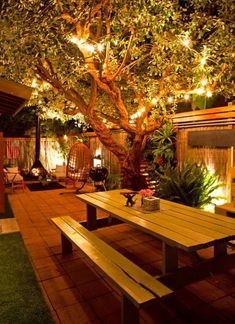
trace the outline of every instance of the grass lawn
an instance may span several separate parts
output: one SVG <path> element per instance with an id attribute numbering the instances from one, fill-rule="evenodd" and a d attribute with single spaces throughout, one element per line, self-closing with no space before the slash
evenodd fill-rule
<path id="1" fill-rule="evenodd" d="M 54 323 L 48 307 L 47 306 L 44 300 L 26 250 L 20 234 L 18 233 L 14 233 L 10 234 L 4 234 L 0 235 L 0 314 L 0 323 L 9 324 L 17 323 L 18 324 L 35 324 L 39 323 L 41 324 Z"/>
<path id="2" fill-rule="evenodd" d="M 14 216 L 14 215 L 11 208 L 10 204 L 8 200 L 8 196 L 5 192 L 4 197 L 4 205 L 5 211 L 4 213 L 0 213 L 0 219 L 9 218 L 13 218 Z"/>

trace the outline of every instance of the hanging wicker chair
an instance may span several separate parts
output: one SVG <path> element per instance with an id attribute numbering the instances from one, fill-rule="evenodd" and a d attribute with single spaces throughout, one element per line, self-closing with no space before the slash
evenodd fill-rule
<path id="1" fill-rule="evenodd" d="M 89 149 L 85 144 L 78 142 L 74 144 L 73 144 L 69 151 L 66 172 L 66 176 L 67 182 L 73 183 L 74 187 L 76 187 L 76 192 L 83 188 L 89 176 L 89 172 L 92 165 L 92 157 Z"/>

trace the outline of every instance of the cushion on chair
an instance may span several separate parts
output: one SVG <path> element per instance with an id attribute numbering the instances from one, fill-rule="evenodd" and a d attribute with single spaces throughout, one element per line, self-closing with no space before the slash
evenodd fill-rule
<path id="1" fill-rule="evenodd" d="M 8 173 L 19 173 L 19 171 L 18 167 L 8 167 L 6 168 Z"/>

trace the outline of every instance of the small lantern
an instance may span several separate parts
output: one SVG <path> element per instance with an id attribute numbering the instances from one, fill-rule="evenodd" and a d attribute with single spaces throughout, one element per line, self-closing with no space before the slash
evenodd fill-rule
<path id="1" fill-rule="evenodd" d="M 96 149 L 95 155 L 93 159 L 93 166 L 94 168 L 99 167 L 101 167 L 102 161 L 101 153 L 101 149 Z"/>

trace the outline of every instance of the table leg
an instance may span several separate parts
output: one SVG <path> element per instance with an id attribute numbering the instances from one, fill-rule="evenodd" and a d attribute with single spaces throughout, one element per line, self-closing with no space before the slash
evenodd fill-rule
<path id="1" fill-rule="evenodd" d="M 164 242 L 162 242 L 163 261 L 163 271 L 162 269 L 163 275 L 164 275 L 170 272 L 173 272 L 177 270 L 178 268 L 178 259 L 177 248 L 175 247 L 170 246 Z"/>
<path id="2" fill-rule="evenodd" d="M 217 242 L 216 244 L 215 242 L 214 249 L 214 254 L 215 258 L 217 256 L 223 256 L 227 255 L 227 243 L 225 242 Z"/>
<path id="3" fill-rule="evenodd" d="M 89 230 L 93 230 L 97 228 L 97 221 L 96 212 L 96 208 L 88 204 L 87 205 L 87 227 Z"/>

